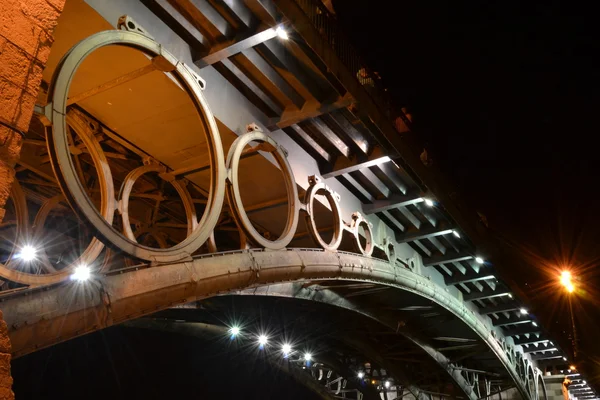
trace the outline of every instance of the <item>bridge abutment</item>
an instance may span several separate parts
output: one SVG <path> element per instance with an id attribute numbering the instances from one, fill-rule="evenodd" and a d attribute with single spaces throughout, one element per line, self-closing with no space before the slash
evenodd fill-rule
<path id="1" fill-rule="evenodd" d="M 0 186 L 0 223 L 5 213 L 4 208 L 10 193 L 15 176 L 15 166 L 19 158 L 25 134 L 28 130 L 42 77 L 42 73 L 49 56 L 51 45 L 53 41 L 52 33 L 64 6 L 65 0 L 8 0 L 3 2 L 0 18 Z M 13 399 L 12 379 L 10 371 L 11 349 L 7 327 L 0 310 L 0 400 Z"/>

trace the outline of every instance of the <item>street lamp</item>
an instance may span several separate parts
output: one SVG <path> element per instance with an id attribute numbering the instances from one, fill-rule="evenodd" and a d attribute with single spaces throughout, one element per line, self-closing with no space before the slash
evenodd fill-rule
<path id="1" fill-rule="evenodd" d="M 560 282 L 567 292 L 568 294 L 568 300 L 573 334 L 572 338 L 573 354 L 575 360 L 577 356 L 577 334 L 573 311 L 572 304 L 571 294 L 576 290 L 572 281 L 572 276 L 571 271 L 565 270 L 561 272 Z"/>

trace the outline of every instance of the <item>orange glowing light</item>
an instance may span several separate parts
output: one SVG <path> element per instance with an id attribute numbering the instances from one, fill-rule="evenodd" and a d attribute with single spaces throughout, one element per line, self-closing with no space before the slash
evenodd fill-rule
<path id="1" fill-rule="evenodd" d="M 571 365 L 570 368 L 573 372 L 574 371 L 576 370 L 576 367 L 573 365 Z"/>
<path id="2" fill-rule="evenodd" d="M 565 287 L 568 292 L 571 293 L 574 291 L 574 286 L 572 282 L 572 276 L 570 272 L 571 271 L 562 271 L 560 279 L 561 284 Z"/>

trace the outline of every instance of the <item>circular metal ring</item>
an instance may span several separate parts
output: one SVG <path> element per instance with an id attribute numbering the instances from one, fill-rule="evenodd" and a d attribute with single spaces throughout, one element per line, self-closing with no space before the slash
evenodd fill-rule
<path id="1" fill-rule="evenodd" d="M 305 217 L 308 231 L 313 239 L 325 250 L 334 251 L 338 248 L 341 243 L 343 236 L 343 221 L 340 208 L 337 199 L 332 191 L 321 182 L 311 181 L 311 185 L 306 192 L 305 197 L 306 213 Z M 334 220 L 333 225 L 334 232 L 329 243 L 325 242 L 319 233 L 314 218 L 314 201 L 316 195 L 324 195 L 327 199 L 330 205 Z"/>
<path id="2" fill-rule="evenodd" d="M 223 150 L 217 125 L 199 86 L 190 70 L 167 51 L 161 45 L 150 38 L 134 32 L 118 31 L 105 31 L 93 35 L 78 43 L 64 56 L 56 70 L 49 91 L 49 98 L 53 98 L 51 118 L 52 127 L 47 130 L 54 146 L 49 146 L 57 161 L 55 168 L 59 182 L 70 204 L 74 205 L 77 213 L 94 226 L 100 236 L 122 251 L 140 259 L 162 263 L 172 262 L 187 258 L 207 240 L 217 221 L 222 207 L 225 188 L 225 174 Z M 168 249 L 156 249 L 139 244 L 118 232 L 98 211 L 86 193 L 78 177 L 69 153 L 69 146 L 66 133 L 66 113 L 69 88 L 78 67 L 89 54 L 98 49 L 110 45 L 121 45 L 137 49 L 152 56 L 161 56 L 174 66 L 173 74 L 192 99 L 204 128 L 208 148 L 211 174 L 209 196 L 204 214 L 198 226 L 184 241 Z"/>
<path id="3" fill-rule="evenodd" d="M 143 175 L 147 173 L 154 172 L 160 173 L 165 172 L 165 167 L 158 165 L 144 165 L 133 170 L 127 175 L 122 184 L 119 195 L 120 207 L 124 233 L 127 238 L 134 242 L 138 243 L 136 236 L 132 230 L 129 215 L 129 200 L 131 192 L 136 181 Z M 194 204 L 188 190 L 182 182 L 174 180 L 170 182 L 180 196 L 182 200 L 186 214 L 188 230 L 187 234 L 188 238 L 198 226 Z M 159 248 L 168 248 L 164 242 L 165 246 L 161 244 Z"/>
<path id="4" fill-rule="evenodd" d="M 255 243 L 265 248 L 274 250 L 281 249 L 288 245 L 293 238 L 297 227 L 299 215 L 299 202 L 296 184 L 291 167 L 284 152 L 275 141 L 264 133 L 259 131 L 255 131 L 244 134 L 236 139 L 229 150 L 226 164 L 228 171 L 227 198 L 232 209 L 234 218 L 239 228 Z M 238 172 L 240 159 L 245 146 L 254 140 L 270 145 L 275 149 L 272 153 L 281 168 L 284 178 L 288 201 L 288 212 L 286 225 L 282 234 L 275 240 L 269 240 L 263 237 L 254 227 L 244 208 L 240 193 Z"/>
<path id="5" fill-rule="evenodd" d="M 0 263 L 0 276 L 5 279 L 15 282 L 27 284 L 38 284 L 40 283 L 37 275 L 31 274 L 17 270 L 15 266 L 19 263 L 14 260 L 15 251 L 19 243 L 24 243 L 28 237 L 29 217 L 26 198 L 18 181 L 15 179 L 11 187 L 10 197 L 12 201 L 15 213 L 16 220 L 15 227 L 15 240 L 6 264 Z"/>
<path id="6" fill-rule="evenodd" d="M 51 263 L 47 255 L 45 246 L 40 246 L 39 251 L 39 262 L 41 262 L 50 275 L 60 272 L 67 271 L 71 273 L 76 266 L 84 264 L 89 265 L 96 260 L 104 247 L 103 243 L 94 237 L 82 254 L 73 262 L 58 272 Z M 33 235 L 35 243 L 44 243 L 41 239 L 44 235 L 44 226 L 47 218 L 51 210 L 58 205 L 61 201 L 65 201 L 65 196 L 61 194 L 48 199 L 44 202 L 38 211 L 34 220 L 33 227 Z M 106 249 L 101 266 L 98 270 L 103 270 L 110 261 L 111 253 L 109 249 Z M 60 275 L 61 280 L 64 275 Z"/>
<path id="7" fill-rule="evenodd" d="M 82 264 L 89 265 L 96 259 L 104 247 L 103 243 L 96 238 L 93 238 L 90 243 L 81 255 L 72 263 L 59 271 L 56 270 L 49 260 L 47 255 L 45 246 L 40 246 L 39 251 L 40 253 L 39 260 L 49 274 L 53 274 L 59 272 L 68 271 L 70 274 L 76 266 Z M 65 200 L 64 195 L 60 194 L 49 199 L 44 202 L 38 211 L 34 220 L 33 227 L 33 235 L 35 243 L 43 243 L 44 229 L 45 222 L 51 210 L 59 204 L 60 202 Z"/>
<path id="8" fill-rule="evenodd" d="M 354 213 L 353 216 L 352 226 L 352 230 L 354 238 L 354 244 L 357 250 L 361 252 L 365 256 L 371 256 L 374 249 L 373 238 L 373 234 L 369 222 L 359 213 Z M 366 241 L 366 245 L 363 249 L 360 239 L 359 229 L 362 224 L 365 231 Z"/>
<path id="9" fill-rule="evenodd" d="M 392 238 L 388 237 L 389 238 L 385 238 L 383 243 L 384 245 L 384 250 L 388 259 L 389 262 L 393 264 L 395 263 L 397 257 L 397 253 L 395 247 L 394 242 Z"/>

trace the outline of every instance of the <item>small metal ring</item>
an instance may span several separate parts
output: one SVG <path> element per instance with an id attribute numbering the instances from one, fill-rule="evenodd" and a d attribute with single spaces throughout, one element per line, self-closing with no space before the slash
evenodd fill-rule
<path id="1" fill-rule="evenodd" d="M 235 140 L 229 151 L 226 164 L 228 171 L 227 197 L 233 212 L 233 216 L 239 228 L 255 243 L 265 248 L 275 250 L 285 248 L 294 237 L 298 222 L 300 208 L 297 189 L 292 169 L 284 152 L 274 140 L 261 131 L 253 131 L 242 135 Z M 240 159 L 245 146 L 254 140 L 271 145 L 274 149 L 273 154 L 283 173 L 288 201 L 288 209 L 287 222 L 283 232 L 277 240 L 269 240 L 260 235 L 250 220 L 244 208 L 240 193 L 238 172 Z"/>
<path id="2" fill-rule="evenodd" d="M 321 182 L 316 182 L 313 180 L 305 195 L 306 214 L 305 217 L 308 230 L 311 236 L 324 250 L 335 251 L 341 243 L 343 236 L 343 221 L 340 208 L 337 200 L 332 191 Z M 334 220 L 333 227 L 334 231 L 331 239 L 329 243 L 325 242 L 319 233 L 314 218 L 314 201 L 316 195 L 324 195 L 327 199 L 330 205 Z"/>
<path id="3" fill-rule="evenodd" d="M 160 165 L 144 165 L 133 170 L 127 175 L 122 184 L 119 195 L 121 217 L 122 219 L 124 234 L 130 240 L 138 243 L 136 236 L 132 231 L 129 216 L 129 200 L 132 189 L 136 181 L 143 175 L 147 173 L 154 172 L 160 173 L 165 172 L 165 167 Z M 171 183 L 181 197 L 184 207 L 186 213 L 188 230 L 187 235 L 189 237 L 198 225 L 194 206 L 188 190 L 180 181 L 171 181 Z M 161 244 L 160 248 L 168 248 L 167 246 L 163 247 Z"/>
<path id="4" fill-rule="evenodd" d="M 353 216 L 352 227 L 352 231 L 354 238 L 354 245 L 358 251 L 365 256 L 371 256 L 374 249 L 373 234 L 369 223 L 363 216 L 356 212 Z M 366 238 L 366 245 L 364 249 L 361 243 L 360 238 L 359 229 L 361 224 L 364 226 Z"/>
<path id="5" fill-rule="evenodd" d="M 387 237 L 389 238 L 384 239 L 384 250 L 388 259 L 389 262 L 393 264 L 395 263 L 397 256 L 396 248 L 395 247 L 394 242 L 391 238 Z"/>

